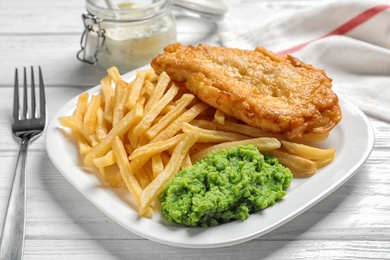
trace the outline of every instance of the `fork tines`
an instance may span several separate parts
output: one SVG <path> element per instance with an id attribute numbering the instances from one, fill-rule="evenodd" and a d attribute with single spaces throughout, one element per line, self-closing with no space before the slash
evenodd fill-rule
<path id="1" fill-rule="evenodd" d="M 41 67 L 38 67 L 39 79 L 39 110 L 37 109 L 37 105 L 36 96 L 38 92 L 36 93 L 34 73 L 34 69 L 31 65 L 31 80 L 30 84 L 31 86 L 31 90 L 28 94 L 27 70 L 25 66 L 23 69 L 23 96 L 21 99 L 19 96 L 19 91 L 18 68 L 15 69 L 15 76 L 14 97 L 14 101 L 13 116 L 14 120 L 33 119 L 38 119 L 36 118 L 45 119 L 45 94 L 42 74 Z M 20 112 L 20 100 L 22 100 L 23 106 Z M 30 99 L 27 97 L 30 93 Z M 29 105 L 31 107 L 29 110 Z"/>

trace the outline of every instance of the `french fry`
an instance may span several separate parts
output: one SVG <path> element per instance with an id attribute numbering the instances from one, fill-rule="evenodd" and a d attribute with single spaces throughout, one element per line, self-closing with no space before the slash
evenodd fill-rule
<path id="1" fill-rule="evenodd" d="M 152 163 L 153 179 L 157 177 L 163 170 L 164 169 L 164 165 L 162 159 L 161 154 L 156 154 L 152 156 Z"/>
<path id="2" fill-rule="evenodd" d="M 87 107 L 83 120 L 83 128 L 86 134 L 90 135 L 95 131 L 97 123 L 97 109 L 100 105 L 101 101 L 101 96 L 99 95 L 95 95 L 91 97 L 91 100 Z"/>
<path id="3" fill-rule="evenodd" d="M 116 69 L 118 68 L 114 66 L 112 67 L 111 67 L 107 69 L 107 73 L 116 84 L 117 84 L 123 81 L 123 79 L 122 79 L 118 69 Z"/>
<path id="4" fill-rule="evenodd" d="M 142 191 L 141 187 L 130 168 L 129 162 L 127 158 L 125 150 L 122 142 L 118 136 L 114 136 L 112 144 L 113 151 L 117 160 L 121 175 L 127 188 L 134 197 L 138 205 L 140 205 L 140 199 Z"/>
<path id="5" fill-rule="evenodd" d="M 106 138 L 101 141 L 98 145 L 94 147 L 85 155 L 84 162 L 85 166 L 92 166 L 93 164 L 92 162 L 93 158 L 100 157 L 107 153 L 110 150 L 113 139 L 117 136 L 123 136 L 126 132 L 128 130 L 141 119 L 143 115 L 142 112 L 142 108 L 136 106 L 131 112 L 127 113 L 117 125 L 107 134 Z"/>
<path id="6" fill-rule="evenodd" d="M 217 129 L 217 126 L 218 124 L 210 119 L 195 119 L 190 122 L 191 124 L 192 125 L 201 128 L 211 130 L 220 130 L 222 129 Z M 232 131 L 228 131 L 233 133 L 235 133 Z"/>
<path id="7" fill-rule="evenodd" d="M 111 150 L 105 154 L 105 155 L 101 157 L 95 158 L 93 160 L 94 165 L 98 168 L 103 168 L 112 165 L 116 163 L 116 158 L 112 150 Z"/>
<path id="8" fill-rule="evenodd" d="M 316 163 L 317 169 L 318 169 L 322 168 L 330 164 L 334 159 L 334 157 L 330 157 L 332 158 L 329 158 L 321 160 L 312 160 Z"/>
<path id="9" fill-rule="evenodd" d="M 103 178 L 106 181 L 110 179 L 116 175 L 118 174 L 118 167 L 113 167 L 117 165 L 108 165 L 104 167 L 99 167 L 98 169 L 100 173 L 100 174 Z M 111 179 L 113 180 L 109 183 L 111 187 L 117 183 L 114 183 L 114 179 Z M 117 169 L 114 169 L 115 168 Z"/>
<path id="10" fill-rule="evenodd" d="M 148 160 L 145 164 L 143 168 L 144 171 L 148 178 L 148 184 L 154 179 L 153 175 L 152 162 L 151 160 Z M 147 186 L 143 187 L 143 190 L 145 187 Z"/>
<path id="11" fill-rule="evenodd" d="M 269 153 L 273 156 L 277 158 L 280 163 L 291 170 L 294 176 L 295 177 L 302 178 L 306 178 L 311 176 L 316 173 L 317 169 L 316 163 L 312 161 L 289 153 L 284 151 L 278 150 L 269 151 Z"/>
<path id="12" fill-rule="evenodd" d="M 216 111 L 214 115 L 214 119 L 213 120 L 218 123 L 222 125 L 226 124 L 225 123 L 225 114 L 218 109 L 216 109 Z"/>
<path id="13" fill-rule="evenodd" d="M 184 112 L 186 106 L 194 99 L 194 95 L 190 94 L 184 94 L 177 102 L 177 104 L 176 108 L 170 111 L 157 123 L 146 131 L 146 136 L 150 139 L 152 139 L 174 120 L 180 115 Z"/>
<path id="14" fill-rule="evenodd" d="M 161 153 L 161 157 L 164 165 L 166 166 L 169 162 L 171 155 L 172 154 L 169 154 L 165 151 Z"/>
<path id="15" fill-rule="evenodd" d="M 283 149 L 290 153 L 307 159 L 314 160 L 324 160 L 329 159 L 334 157 L 336 150 L 337 149 L 332 148 L 326 149 L 322 149 L 311 146 L 296 143 L 282 140 L 281 142 L 282 144 Z"/>
<path id="16" fill-rule="evenodd" d="M 119 188 L 123 186 L 124 184 L 123 178 L 122 177 L 120 173 L 121 172 L 116 172 L 118 173 L 114 174 L 110 177 L 106 179 L 106 182 L 113 188 Z"/>
<path id="17" fill-rule="evenodd" d="M 97 115 L 97 124 L 95 132 L 97 137 L 100 141 L 104 139 L 106 137 L 107 133 L 107 124 L 104 118 L 104 112 L 102 108 L 100 107 L 98 107 L 96 117 Z"/>
<path id="18" fill-rule="evenodd" d="M 58 120 L 62 126 L 67 127 L 71 129 L 75 137 L 79 153 L 82 155 L 86 154 L 92 149 L 90 140 L 88 142 L 89 137 L 84 132 L 82 128 L 82 124 L 81 121 L 74 116 L 63 116 L 58 118 Z"/>
<path id="19" fill-rule="evenodd" d="M 194 126 L 188 123 L 184 122 L 182 126 L 183 133 L 184 132 L 189 132 L 195 130 L 197 131 L 199 135 L 198 142 L 214 143 L 218 143 L 235 141 L 248 139 L 250 137 L 241 134 L 229 132 L 220 131 L 204 129 Z"/>
<path id="20" fill-rule="evenodd" d="M 155 88 L 155 84 L 150 81 L 145 79 L 144 85 L 143 89 L 144 87 L 145 93 L 148 97 L 149 95 L 149 101 L 150 99 L 150 98 L 153 93 Z M 147 110 L 146 108 L 146 104 L 145 106 L 145 110 Z"/>
<path id="21" fill-rule="evenodd" d="M 150 70 L 146 70 L 145 80 L 146 79 L 148 81 L 152 82 L 157 81 L 159 76 L 157 75 L 153 69 L 148 69 Z"/>
<path id="22" fill-rule="evenodd" d="M 149 159 L 151 157 L 139 157 L 135 159 L 130 162 L 130 166 L 133 172 L 137 172 L 138 170 L 142 168 Z"/>
<path id="23" fill-rule="evenodd" d="M 200 143 L 198 142 L 194 144 L 191 148 L 189 153 L 191 156 L 199 152 L 199 151 L 203 150 L 212 146 L 214 146 L 217 144 L 213 143 Z"/>
<path id="24" fill-rule="evenodd" d="M 280 141 L 275 138 L 263 137 L 259 137 L 261 138 L 256 138 L 237 141 L 228 142 L 224 142 L 219 144 L 213 145 L 198 152 L 191 156 L 191 158 L 192 162 L 196 162 L 202 159 L 207 156 L 210 152 L 214 151 L 218 152 L 224 149 L 229 149 L 235 146 L 240 145 L 247 145 L 251 144 L 257 147 L 260 152 L 265 152 L 272 151 L 278 149 L 281 145 Z"/>
<path id="25" fill-rule="evenodd" d="M 172 102 L 168 102 L 170 103 L 166 105 L 161 111 L 159 117 L 160 115 L 160 119 L 163 115 L 165 115 L 171 111 L 172 110 L 176 109 L 177 107 L 176 103 L 174 101 L 170 101 Z M 157 119 L 156 122 L 158 121 Z"/>
<path id="26" fill-rule="evenodd" d="M 74 134 L 76 137 L 78 149 L 80 154 L 83 155 L 87 154 L 92 148 L 84 137 L 80 133 L 76 132 Z"/>
<path id="27" fill-rule="evenodd" d="M 100 141 L 99 140 L 97 137 L 95 132 L 93 133 L 90 135 L 89 134 L 89 139 L 92 146 L 93 147 L 94 147 L 99 144 Z"/>
<path id="28" fill-rule="evenodd" d="M 239 133 L 252 137 L 278 137 L 277 135 L 271 134 L 264 131 L 256 127 L 250 126 L 246 124 L 242 123 L 233 122 L 229 120 L 225 120 L 225 124 L 217 124 L 217 129 L 220 130 L 232 132 Z"/>
<path id="29" fill-rule="evenodd" d="M 138 125 L 134 128 L 133 133 L 138 136 L 139 136 L 145 132 L 151 125 L 155 119 L 160 113 L 165 106 L 174 98 L 177 93 L 179 89 L 178 87 L 174 86 L 172 86 L 159 101 L 154 104 L 151 108 L 145 115 Z"/>
<path id="30" fill-rule="evenodd" d="M 84 130 L 82 126 L 82 122 L 74 116 L 63 116 L 58 118 L 59 121 L 62 126 L 70 128 L 73 132 L 77 140 L 78 146 L 79 146 L 79 150 L 81 154 L 85 154 L 86 151 L 91 149 L 92 143 L 91 136 L 87 135 Z"/>
<path id="31" fill-rule="evenodd" d="M 129 160 L 133 160 L 137 158 L 138 157 L 150 157 L 161 152 L 166 150 L 172 147 L 182 140 L 185 136 L 185 134 L 180 134 L 168 139 L 163 141 L 152 143 L 147 144 L 135 149 L 129 157 Z"/>
<path id="32" fill-rule="evenodd" d="M 77 104 L 74 112 L 73 116 L 82 122 L 84 117 L 84 115 L 87 109 L 89 96 L 88 92 L 83 92 L 78 98 Z"/>
<path id="33" fill-rule="evenodd" d="M 192 165 L 192 163 L 191 158 L 189 153 L 186 154 L 188 155 L 186 155 L 180 168 L 182 170 L 188 167 L 191 167 Z"/>
<path id="34" fill-rule="evenodd" d="M 144 216 L 147 212 L 147 210 L 150 206 L 152 202 L 161 192 L 163 188 L 180 168 L 185 157 L 192 145 L 196 142 L 197 138 L 197 133 L 194 131 L 188 133 L 184 139 L 176 146 L 168 164 L 160 174 L 143 190 L 141 195 L 139 212 L 140 216 Z"/>
<path id="35" fill-rule="evenodd" d="M 153 92 L 145 106 L 145 111 L 148 112 L 149 112 L 152 106 L 160 100 L 163 95 L 163 94 L 167 88 L 170 81 L 170 79 L 167 73 L 165 71 L 158 76 L 158 81 Z"/>
<path id="36" fill-rule="evenodd" d="M 112 80 L 110 76 L 107 75 L 107 76 L 102 79 L 101 82 L 101 88 L 102 102 L 104 103 L 104 107 L 103 111 L 104 113 L 104 117 L 107 122 L 112 123 L 113 117 L 113 108 L 115 99 L 114 98 L 114 93 L 113 89 L 111 85 Z"/>
<path id="37" fill-rule="evenodd" d="M 137 74 L 136 78 L 133 83 L 129 91 L 129 94 L 127 95 L 126 106 L 129 110 L 133 109 L 137 102 L 140 97 L 141 90 L 144 83 L 146 72 L 144 71 L 138 71 Z"/>
<path id="38" fill-rule="evenodd" d="M 122 118 L 124 114 L 125 104 L 129 90 L 129 84 L 123 81 L 119 81 L 116 86 L 115 91 L 115 96 L 113 112 L 113 115 L 112 124 L 114 128 Z"/>
<path id="39" fill-rule="evenodd" d="M 140 186 L 142 190 L 146 187 L 148 186 L 151 181 L 148 174 L 146 170 L 146 167 L 143 167 L 139 169 L 136 174 L 135 177 L 140 185 Z"/>
<path id="40" fill-rule="evenodd" d="M 198 103 L 182 114 L 168 126 L 162 131 L 154 138 L 150 141 L 152 142 L 156 142 L 165 140 L 175 135 L 180 129 L 181 131 L 182 123 L 187 122 L 189 122 L 202 112 L 207 108 L 208 108 L 208 105 L 204 103 Z"/>
<path id="41" fill-rule="evenodd" d="M 244 123 L 240 122 L 233 122 L 226 119 L 224 124 L 218 124 L 216 129 L 227 131 L 239 133 L 253 137 L 272 137 L 277 138 L 280 140 L 286 139 L 284 137 L 278 134 L 275 134 L 264 131 L 256 127 L 250 126 Z M 303 143 L 313 143 L 322 141 L 326 140 L 329 134 L 328 133 L 320 134 L 312 133 L 308 133 L 310 134 L 305 134 L 300 137 L 291 140 L 292 142 Z"/>
<path id="42" fill-rule="evenodd" d="M 72 131 L 81 133 L 85 137 L 89 136 L 87 135 L 86 135 L 83 129 L 82 125 L 82 121 L 77 118 L 74 116 L 62 116 L 58 118 L 59 123 L 63 126 L 71 129 Z"/>
<path id="43" fill-rule="evenodd" d="M 143 96 L 141 92 L 142 97 L 141 95 L 140 97 L 137 101 L 137 104 L 141 105 L 143 108 L 146 102 L 146 98 L 144 94 Z"/>
<path id="44" fill-rule="evenodd" d="M 128 138 L 130 146 L 133 149 L 131 150 L 135 150 L 139 145 L 139 138 L 140 140 L 139 136 L 133 134 L 133 129 L 135 128 L 131 128 L 128 132 L 127 138 Z"/>

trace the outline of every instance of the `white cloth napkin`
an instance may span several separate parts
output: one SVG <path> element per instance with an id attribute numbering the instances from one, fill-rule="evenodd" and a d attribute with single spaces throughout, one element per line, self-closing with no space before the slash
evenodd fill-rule
<path id="1" fill-rule="evenodd" d="M 333 78 L 333 87 L 334 91 L 356 104 L 361 110 L 370 115 L 386 121 L 390 122 L 390 4 L 386 1 L 380 2 L 355 1 L 351 2 L 331 3 L 311 8 L 307 8 L 294 14 L 249 31 L 245 31 L 245 27 L 237 32 L 224 32 L 219 35 L 222 45 L 226 47 L 234 47 L 246 49 L 253 49 L 257 46 L 262 46 L 280 54 L 290 54 L 299 58 L 306 63 L 312 64 L 319 69 L 324 69 L 329 77 Z"/>

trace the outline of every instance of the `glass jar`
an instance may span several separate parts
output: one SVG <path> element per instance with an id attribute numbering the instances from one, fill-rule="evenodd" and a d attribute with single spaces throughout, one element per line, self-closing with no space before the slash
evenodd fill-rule
<path id="1" fill-rule="evenodd" d="M 92 64 L 97 64 L 105 68 L 116 66 L 120 72 L 126 72 L 147 64 L 159 53 L 161 53 L 166 45 L 176 42 L 176 28 L 175 19 L 171 10 L 171 0 L 133 0 L 130 2 L 109 8 L 104 0 L 86 0 L 86 6 L 87 12 L 82 15 L 85 28 L 81 40 L 81 50 L 77 53 L 77 58 L 82 61 Z"/>

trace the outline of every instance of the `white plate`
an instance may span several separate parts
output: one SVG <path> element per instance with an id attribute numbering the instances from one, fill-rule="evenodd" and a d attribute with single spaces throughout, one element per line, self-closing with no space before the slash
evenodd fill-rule
<path id="1" fill-rule="evenodd" d="M 82 194 L 107 215 L 125 228 L 138 235 L 156 242 L 180 247 L 207 248 L 227 246 L 244 242 L 265 234 L 298 216 L 335 190 L 353 176 L 367 159 L 372 149 L 374 141 L 373 131 L 365 115 L 356 107 L 342 98 L 340 100 L 343 116 L 342 120 L 331 133 L 328 139 L 323 143 L 323 147 L 333 147 L 337 149 L 336 158 L 331 164 L 317 172 L 314 176 L 304 179 L 294 179 L 283 200 L 261 212 L 251 215 L 246 221 L 236 221 L 218 226 L 206 228 L 188 228 L 168 223 L 159 212 L 155 213 L 152 219 L 144 218 L 139 218 L 133 207 L 134 203 L 126 190 L 122 189 L 112 189 L 105 185 L 97 174 L 92 174 L 80 167 L 78 154 L 75 144 L 65 137 L 57 120 L 58 116 L 71 115 L 76 105 L 78 97 L 75 97 L 59 110 L 47 127 L 46 140 L 48 155 L 57 168 Z M 135 76 L 135 71 L 122 75 L 125 80 L 133 80 Z M 90 95 L 100 91 L 100 85 L 89 90 Z"/>

